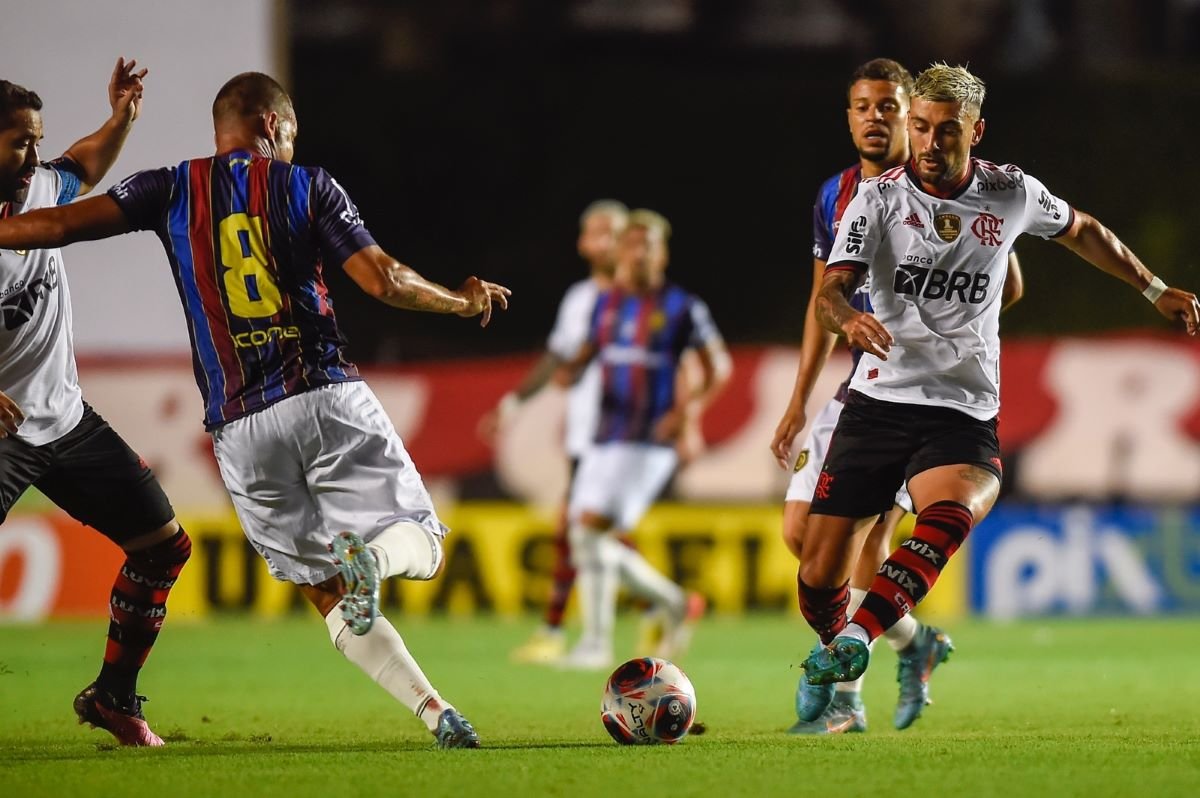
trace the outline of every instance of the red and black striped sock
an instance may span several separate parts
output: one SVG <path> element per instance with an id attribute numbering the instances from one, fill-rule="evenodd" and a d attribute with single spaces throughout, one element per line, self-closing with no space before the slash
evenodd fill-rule
<path id="1" fill-rule="evenodd" d="M 110 598 L 110 623 L 103 664 L 96 683 L 120 702 L 128 702 L 135 693 L 138 674 L 154 644 L 165 618 L 167 597 L 191 552 L 191 540 L 181 528 L 174 536 L 144 549 L 129 552 L 116 578 Z"/>
<path id="2" fill-rule="evenodd" d="M 798 595 L 802 614 L 812 629 L 817 632 L 823 644 L 828 644 L 846 625 L 846 610 L 850 597 L 847 582 L 836 588 L 814 588 L 803 582 L 798 573 L 797 578 Z"/>
<path id="3" fill-rule="evenodd" d="M 545 623 L 549 628 L 556 629 L 561 627 L 566 608 L 576 577 L 576 569 L 571 565 L 570 548 L 568 538 L 568 524 L 564 515 L 556 531 L 554 541 L 555 561 L 552 576 L 552 587 L 545 615 Z"/>
<path id="4" fill-rule="evenodd" d="M 940 501 L 929 506 L 918 515 L 912 537 L 905 541 L 882 565 L 873 581 L 870 591 L 851 621 L 863 627 L 873 640 L 911 611 L 924 597 L 936 582 L 948 560 L 962 544 L 973 526 L 974 518 L 968 507 L 953 501 Z"/>

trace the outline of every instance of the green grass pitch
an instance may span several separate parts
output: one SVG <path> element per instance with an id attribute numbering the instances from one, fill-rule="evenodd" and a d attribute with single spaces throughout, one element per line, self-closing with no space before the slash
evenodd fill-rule
<path id="1" fill-rule="evenodd" d="M 104 622 L 0 627 L 0 796 L 323 796 L 699 796 L 1057 796 L 1196 796 L 1200 787 L 1200 639 L 1195 619 L 1025 622 L 1007 625 L 965 621 L 951 628 L 958 650 L 933 678 L 934 706 L 906 733 L 892 730 L 895 657 L 881 644 L 866 681 L 870 732 L 833 738 L 788 737 L 797 666 L 810 640 L 799 619 L 777 616 L 711 619 L 700 627 L 692 653 L 681 663 L 697 687 L 699 715 L 710 731 L 674 747 L 623 748 L 608 740 L 597 714 L 605 674 L 568 673 L 508 663 L 507 653 L 531 631 L 533 620 L 398 620 L 397 626 L 433 681 L 475 724 L 487 747 L 477 751 L 436 751 L 419 723 L 333 650 L 316 616 L 269 623 L 242 619 L 168 624 L 142 678 L 148 718 L 170 744 L 159 750 L 114 749 L 106 734 L 74 725 L 72 696 L 94 676 L 104 641 Z M 631 645 L 632 622 L 624 621 L 619 641 Z"/>

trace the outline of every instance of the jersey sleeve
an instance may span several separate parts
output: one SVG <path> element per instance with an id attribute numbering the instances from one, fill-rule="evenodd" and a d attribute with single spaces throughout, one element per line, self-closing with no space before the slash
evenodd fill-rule
<path id="1" fill-rule="evenodd" d="M 363 223 L 357 208 L 343 187 L 324 170 L 316 169 L 312 186 L 311 206 L 313 214 L 313 222 L 320 243 L 330 262 L 340 265 L 361 249 L 377 244 Z"/>
<path id="2" fill-rule="evenodd" d="M 590 288 L 590 283 L 586 281 L 574 285 L 567 291 L 559 305 L 554 326 L 547 340 L 547 350 L 563 360 L 571 360 L 576 356 L 588 340 L 594 314 L 596 292 Z"/>
<path id="3" fill-rule="evenodd" d="M 136 173 L 126 178 L 109 189 L 108 194 L 119 206 L 134 230 L 151 230 L 155 229 L 165 209 L 169 205 L 175 181 L 175 168 L 161 168 Z"/>
<path id="4" fill-rule="evenodd" d="M 827 261 L 833 244 L 832 227 L 824 200 L 824 186 L 818 194 L 813 211 L 813 257 L 820 260 Z"/>
<path id="5" fill-rule="evenodd" d="M 827 261 L 827 271 L 845 269 L 864 271 L 873 259 L 884 234 L 881 206 L 874 190 L 860 190 L 845 210 Z"/>
<path id="6" fill-rule="evenodd" d="M 1074 210 L 1068 203 L 1050 193 L 1042 182 L 1026 173 L 1024 180 L 1026 195 L 1026 212 L 1027 224 L 1024 232 L 1044 238 L 1054 238 L 1062 235 L 1070 228 L 1074 220 Z"/>
<path id="7" fill-rule="evenodd" d="M 67 204 L 79 196 L 82 186 L 83 169 L 78 163 L 71 159 L 64 156 L 42 164 L 53 171 L 59 176 L 59 189 L 55 205 Z"/>
<path id="8" fill-rule="evenodd" d="M 708 307 L 704 301 L 696 297 L 692 297 L 688 312 L 690 317 L 691 329 L 688 341 L 688 346 L 694 348 L 702 348 L 712 342 L 720 340 L 721 336 Z"/>

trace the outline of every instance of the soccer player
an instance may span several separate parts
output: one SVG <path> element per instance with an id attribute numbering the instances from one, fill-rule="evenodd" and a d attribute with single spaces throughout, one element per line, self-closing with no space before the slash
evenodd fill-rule
<path id="1" fill-rule="evenodd" d="M 970 156 L 986 129 L 981 112 L 984 83 L 965 68 L 935 64 L 916 78 L 908 124 L 913 160 L 864 183 L 845 211 L 830 257 L 815 311 L 821 324 L 863 350 L 815 490 L 800 577 L 805 616 L 825 644 L 802 664 L 812 686 L 799 709 L 802 720 L 818 718 L 833 697 L 834 683 L 858 678 L 868 666 L 870 642 L 912 610 L 934 584 L 944 566 L 997 499 L 1002 474 L 995 420 L 999 409 L 999 281 L 1003 279 L 1007 251 L 1017 236 L 1026 233 L 1058 241 L 1095 267 L 1135 287 L 1165 318 L 1183 321 L 1190 336 L 1200 332 L 1200 304 L 1192 293 L 1167 286 L 1100 222 L 1053 195 L 1039 180 L 1013 165 L 1000 166 Z M 896 490 L 905 482 L 918 514 L 913 536 L 887 558 L 848 624 L 845 610 L 856 528 L 890 509 Z M 857 310 L 847 300 L 865 275 L 869 280 L 872 312 Z"/>
<path id="2" fill-rule="evenodd" d="M 571 285 L 560 302 L 545 353 L 517 387 L 504 396 L 497 407 L 482 420 L 481 429 L 489 439 L 509 422 L 520 405 L 539 391 L 549 382 L 558 368 L 574 358 L 586 343 L 591 313 L 599 293 L 611 288 L 615 240 L 626 223 L 628 208 L 616 200 L 597 200 L 586 207 L 581 215 L 577 248 L 578 254 L 590 267 L 590 276 Z M 555 556 L 551 590 L 543 623 L 528 641 L 513 652 L 514 661 L 544 663 L 556 661 L 566 650 L 565 635 L 562 628 L 563 616 L 577 574 L 570 561 L 565 507 L 554 536 Z M 572 478 L 583 453 L 592 445 L 600 403 L 600 366 L 593 360 L 569 390 L 564 439 Z"/>
<path id="3" fill-rule="evenodd" d="M 801 560 L 810 504 L 831 435 L 848 393 L 849 376 L 817 416 L 798 455 L 793 459 L 791 445 L 806 423 L 805 407 L 837 337 L 815 319 L 815 306 L 830 250 L 845 208 L 857 192 L 860 180 L 871 178 L 906 162 L 910 156 L 906 126 L 912 87 L 912 75 L 895 60 L 880 58 L 861 64 L 849 78 L 847 114 L 852 141 L 859 156 L 858 162 L 829 178 L 821 186 L 814 209 L 813 285 L 806 311 L 799 367 L 791 399 L 770 445 L 782 469 L 794 465 L 784 504 L 783 537 L 791 552 Z M 897 652 L 900 691 L 893 724 L 900 730 L 913 724 L 929 700 L 928 682 L 931 672 L 953 650 L 948 636 L 939 629 L 924 625 L 907 615 L 883 633 L 890 646 Z M 901 486 L 894 506 L 870 528 L 850 577 L 848 612 L 853 612 L 861 602 L 875 574 L 888 555 L 896 526 L 912 508 L 907 492 Z M 835 697 L 821 717 L 811 721 L 799 721 L 788 731 L 797 735 L 866 731 L 866 714 L 861 699 L 861 679 L 839 684 Z M 1020 298 L 1022 281 L 1016 255 L 1010 253 L 1002 303 L 1005 308 Z M 854 307 L 870 312 L 868 288 L 863 284 L 850 299 Z M 803 678 L 799 681 L 797 703 L 808 686 Z M 853 362 L 856 366 L 862 350 L 852 349 Z"/>
<path id="4" fill-rule="evenodd" d="M 217 154 L 133 175 L 101 197 L 0 222 L 0 246 L 58 246 L 140 230 L 155 230 L 167 253 L 187 319 L 195 372 L 217 461 L 245 533 L 276 578 L 295 583 L 323 616 L 335 647 L 415 714 L 434 735 L 439 747 L 479 747 L 479 737 L 463 716 L 433 688 L 388 620 L 376 614 L 380 578 L 395 575 L 427 581 L 442 568 L 444 532 L 424 485 L 382 407 L 347 357 L 322 274 L 326 266 L 342 267 L 367 294 L 395 307 L 490 319 L 493 307 L 507 308 L 508 289 L 471 277 L 456 291 L 428 281 L 384 252 L 374 241 L 345 190 L 325 170 L 292 164 L 298 122 L 288 93 L 268 75 L 251 72 L 235 76 L 220 89 L 212 106 Z"/>
<path id="5" fill-rule="evenodd" d="M 678 286 L 665 282 L 670 226 L 665 218 L 651 210 L 632 211 L 617 243 L 614 287 L 600 294 L 592 314 L 588 342 L 576 359 L 559 372 L 568 381 L 595 357 L 601 365 L 601 411 L 594 445 L 585 453 L 573 480 L 569 502 L 570 546 L 578 582 L 583 634 L 576 646 L 558 662 L 565 668 L 600 669 L 611 664 L 617 587 L 621 580 L 634 593 L 650 601 L 664 616 L 664 630 L 656 655 L 671 658 L 685 649 L 694 621 L 704 612 L 703 598 L 689 593 L 654 569 L 639 552 L 617 540 L 620 533 L 631 532 L 670 478 L 679 460 L 674 443 L 696 409 L 703 406 L 729 378 L 729 356 L 705 303 Z M 700 384 L 690 391 L 677 391 L 680 359 L 686 349 L 696 350 L 702 375 Z"/>
<path id="6" fill-rule="evenodd" d="M 111 591 L 108 638 L 99 676 L 73 700 L 78 721 L 109 731 L 123 746 L 160 746 L 164 743 L 146 724 L 136 680 L 165 620 L 167 596 L 190 554 L 191 544 L 159 484 L 146 464 L 82 398 L 74 355 L 71 302 L 61 252 L 52 244 L 18 247 L 7 242 L 0 251 L 0 313 L 4 317 L 0 338 L 0 523 L 31 484 L 80 522 L 92 527 L 121 547 L 126 554 Z M 0 79 L 0 219 L 20 218 L 36 209 L 63 205 L 97 185 L 115 162 L 139 113 L 146 69 L 135 71 L 137 62 L 118 59 L 107 88 L 112 115 L 97 131 L 71 145 L 60 158 L 42 164 L 38 151 L 43 132 L 40 97 L 33 91 Z"/>

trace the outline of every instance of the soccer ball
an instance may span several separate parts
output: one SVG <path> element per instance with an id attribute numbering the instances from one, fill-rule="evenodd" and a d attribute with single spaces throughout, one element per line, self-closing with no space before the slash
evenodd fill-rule
<path id="1" fill-rule="evenodd" d="M 601 706 L 601 717 L 606 730 L 618 743 L 626 745 L 651 744 L 674 744 L 686 736 L 694 721 L 696 709 L 696 697 L 693 685 L 680 668 L 665 659 L 646 657 L 631 660 L 619 666 L 607 680 Z"/>

